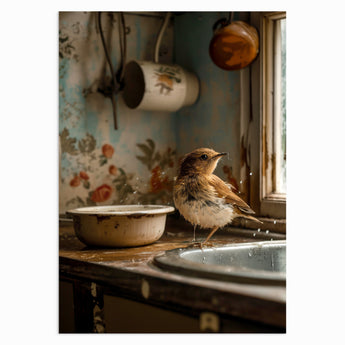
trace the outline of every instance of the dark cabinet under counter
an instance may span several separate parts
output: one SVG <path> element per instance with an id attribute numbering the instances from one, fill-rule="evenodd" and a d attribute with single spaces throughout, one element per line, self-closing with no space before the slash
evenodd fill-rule
<path id="1" fill-rule="evenodd" d="M 155 256 L 163 253 L 167 250 L 187 247 L 193 238 L 193 229 L 168 223 L 165 233 L 160 240 L 150 245 L 132 248 L 89 248 L 75 237 L 72 224 L 60 224 L 59 261 L 59 333 L 193 333 L 208 332 L 231 333 L 286 333 L 286 288 L 282 286 L 268 286 L 217 281 L 179 275 L 161 270 L 152 266 L 152 261 Z M 213 241 L 215 245 L 256 241 L 264 239 L 255 237 L 249 232 L 228 229 L 215 234 Z M 282 235 L 277 235 L 277 239 L 283 239 Z"/>

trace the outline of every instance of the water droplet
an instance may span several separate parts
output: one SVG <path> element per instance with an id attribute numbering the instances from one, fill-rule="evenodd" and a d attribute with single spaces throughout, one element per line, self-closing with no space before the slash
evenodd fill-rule
<path id="1" fill-rule="evenodd" d="M 242 180 L 240 180 L 240 184 L 242 184 Z"/>
<path id="2" fill-rule="evenodd" d="M 203 263 L 205 263 L 206 259 L 206 257 L 203 257 L 202 262 Z"/>
<path id="3" fill-rule="evenodd" d="M 253 233 L 253 237 L 257 236 L 256 235 L 256 233 Z"/>
<path id="4" fill-rule="evenodd" d="M 261 230 L 259 227 L 257 231 L 260 232 Z"/>
<path id="5" fill-rule="evenodd" d="M 254 174 L 251 172 L 248 174 L 251 176 Z"/>
<path id="6" fill-rule="evenodd" d="M 133 191 L 133 194 L 136 194 L 137 192 L 138 191 Z"/>
<path id="7" fill-rule="evenodd" d="M 266 234 L 270 233 L 269 232 L 269 230 L 266 230 Z"/>
<path id="8" fill-rule="evenodd" d="M 273 223 L 276 224 L 277 223 L 275 219 Z"/>
<path id="9" fill-rule="evenodd" d="M 252 255 L 251 251 L 250 253 L 249 251 L 248 256 L 251 257 Z"/>

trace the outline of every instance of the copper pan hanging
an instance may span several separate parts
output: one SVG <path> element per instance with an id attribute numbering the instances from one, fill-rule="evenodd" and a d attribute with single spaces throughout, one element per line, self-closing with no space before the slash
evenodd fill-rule
<path id="1" fill-rule="evenodd" d="M 230 71 L 241 69 L 246 67 L 254 61 L 259 51 L 259 37 L 256 29 L 243 21 L 226 21 L 225 19 L 221 19 L 216 22 L 213 28 L 214 30 L 214 34 L 209 47 L 209 53 L 212 60 L 216 65 L 222 69 Z"/>

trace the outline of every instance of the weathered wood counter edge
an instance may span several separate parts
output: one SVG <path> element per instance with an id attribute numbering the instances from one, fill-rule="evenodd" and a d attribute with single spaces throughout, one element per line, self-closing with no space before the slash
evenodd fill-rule
<path id="1" fill-rule="evenodd" d="M 165 250 L 177 247 L 185 247 L 191 239 L 192 231 L 184 229 L 183 230 L 168 226 L 162 239 L 154 244 L 142 247 L 119 249 L 109 248 L 105 249 L 89 248 L 81 243 L 74 235 L 72 227 L 60 227 L 60 257 L 59 261 L 60 279 L 65 280 L 81 279 L 98 284 L 104 288 L 104 293 L 131 299 L 194 316 L 206 311 L 217 313 L 226 316 L 233 316 L 282 328 L 286 327 L 286 287 L 259 286 L 255 285 L 213 281 L 206 279 L 188 277 L 161 271 L 151 267 L 150 263 L 155 255 L 162 254 Z M 246 237 L 239 238 L 226 232 L 220 232 L 215 237 L 214 243 L 248 242 L 254 239 Z"/>

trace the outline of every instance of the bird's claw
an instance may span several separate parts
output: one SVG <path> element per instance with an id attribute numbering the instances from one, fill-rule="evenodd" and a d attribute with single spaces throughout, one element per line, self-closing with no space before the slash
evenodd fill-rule
<path id="1" fill-rule="evenodd" d="M 202 242 L 194 242 L 190 244 L 186 247 L 189 248 L 197 248 L 197 247 L 201 249 L 202 249 Z"/>
<path id="2" fill-rule="evenodd" d="M 206 247 L 214 247 L 214 244 L 210 242 L 206 242 L 205 241 L 201 242 L 195 242 L 189 245 L 187 248 L 198 248 L 202 250 L 203 249 Z"/>

